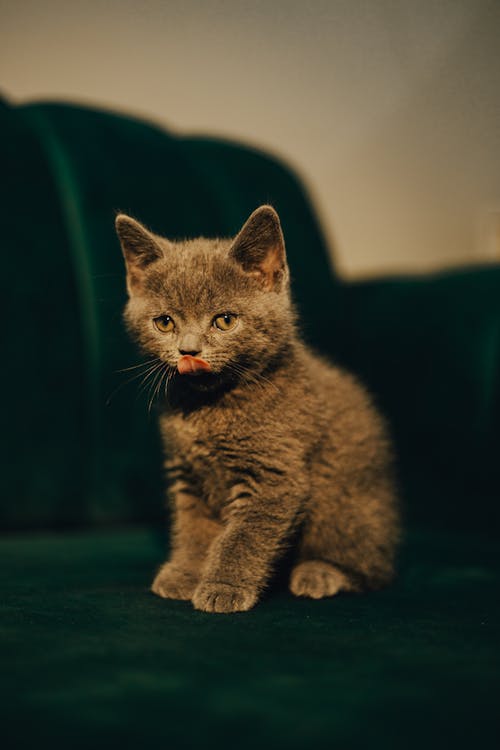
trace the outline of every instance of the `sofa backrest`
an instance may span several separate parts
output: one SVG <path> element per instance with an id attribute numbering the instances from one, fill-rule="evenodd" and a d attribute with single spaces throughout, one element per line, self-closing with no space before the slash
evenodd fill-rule
<path id="1" fill-rule="evenodd" d="M 144 122 L 106 112 L 58 104 L 37 104 L 16 108 L 0 102 L 2 247 L 3 252 L 2 297 L 6 311 L 3 340 L 4 366 L 1 371 L 5 437 L 0 514 L 1 528 L 52 528 L 153 521 L 164 517 L 161 454 L 154 415 L 148 415 L 145 398 L 137 398 L 138 386 L 120 371 L 142 360 L 125 334 L 121 316 L 125 300 L 124 267 L 114 228 L 115 211 L 126 211 L 156 231 L 172 238 L 233 235 L 258 204 L 273 203 L 283 223 L 296 300 L 307 341 L 357 373 L 371 389 L 388 417 L 396 439 L 402 492 L 409 524 L 498 531 L 500 487 L 500 268 L 460 270 L 444 274 L 343 284 L 333 273 L 322 234 L 301 183 L 285 165 L 254 149 L 213 139 L 179 137 Z"/>
<path id="2" fill-rule="evenodd" d="M 3 293 L 10 325 L 5 337 L 4 396 L 8 427 L 0 518 L 3 528 L 53 527 L 151 520 L 163 514 L 161 459 L 154 418 L 148 416 L 144 400 L 136 400 L 137 386 L 117 371 L 139 362 L 141 358 L 125 335 L 121 319 L 125 296 L 123 261 L 113 226 L 116 210 L 127 211 L 160 233 L 173 238 L 234 235 L 258 204 L 272 202 L 282 218 L 298 304 L 311 341 L 320 346 L 328 330 L 321 319 L 335 289 L 325 244 L 299 180 L 279 162 L 252 149 L 215 140 L 178 137 L 147 123 L 101 111 L 58 104 L 35 104 L 18 108 L 0 104 L 0 131 L 2 135 L 2 196 L 4 272 Z"/>

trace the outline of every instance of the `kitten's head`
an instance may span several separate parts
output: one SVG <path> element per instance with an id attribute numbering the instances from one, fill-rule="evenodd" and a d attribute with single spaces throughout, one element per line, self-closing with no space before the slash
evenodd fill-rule
<path id="1" fill-rule="evenodd" d="M 151 232 L 135 220 L 123 214 L 116 216 L 116 227 L 125 259 L 129 298 L 125 311 L 127 327 L 143 350 L 164 362 L 176 376 L 182 374 L 182 382 L 200 390 L 260 374 L 285 350 L 293 335 L 294 315 L 289 296 L 289 277 L 283 236 L 278 216 L 271 206 L 262 206 L 254 212 L 234 239 L 197 239 L 175 243 Z"/>

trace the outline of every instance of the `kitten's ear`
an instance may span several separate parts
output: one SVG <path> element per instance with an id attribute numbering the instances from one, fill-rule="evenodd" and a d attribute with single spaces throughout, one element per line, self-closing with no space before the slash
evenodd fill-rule
<path id="1" fill-rule="evenodd" d="M 245 271 L 259 278 L 266 289 L 270 290 L 279 288 L 287 270 L 285 246 L 284 239 L 278 215 L 270 205 L 264 205 L 253 212 L 233 241 L 230 251 L 230 256 L 240 264 Z"/>
<path id="2" fill-rule="evenodd" d="M 141 287 L 145 269 L 152 263 L 164 257 L 162 249 L 152 233 L 134 219 L 124 214 L 118 214 L 115 221 L 115 228 L 121 244 L 127 270 L 127 289 L 131 295 Z"/>

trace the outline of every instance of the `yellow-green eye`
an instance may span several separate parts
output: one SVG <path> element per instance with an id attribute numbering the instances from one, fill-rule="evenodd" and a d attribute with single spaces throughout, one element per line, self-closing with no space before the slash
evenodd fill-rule
<path id="1" fill-rule="evenodd" d="M 157 317 L 153 319 L 153 322 L 158 331 L 165 333 L 170 332 L 174 330 L 174 321 L 170 316 L 166 315 L 162 315 Z"/>
<path id="2" fill-rule="evenodd" d="M 224 331 L 228 331 L 232 329 L 236 326 L 237 320 L 237 315 L 230 313 L 225 313 L 215 317 L 213 323 L 218 329 Z"/>

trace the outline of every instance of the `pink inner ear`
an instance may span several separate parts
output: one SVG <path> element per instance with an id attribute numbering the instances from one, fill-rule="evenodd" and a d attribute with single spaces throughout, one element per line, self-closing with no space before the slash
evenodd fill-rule
<path id="1" fill-rule="evenodd" d="M 257 273 L 263 277 L 267 288 L 272 288 L 277 280 L 280 273 L 284 267 L 284 263 L 283 254 L 279 246 L 272 246 L 269 250 L 264 258 L 259 265 Z"/>
<path id="2" fill-rule="evenodd" d="M 283 267 L 283 261 L 282 254 L 280 250 L 279 246 L 274 246 L 270 248 L 270 249 L 261 264 L 262 271 L 267 275 L 270 274 L 274 274 L 276 270 L 281 270 Z"/>

